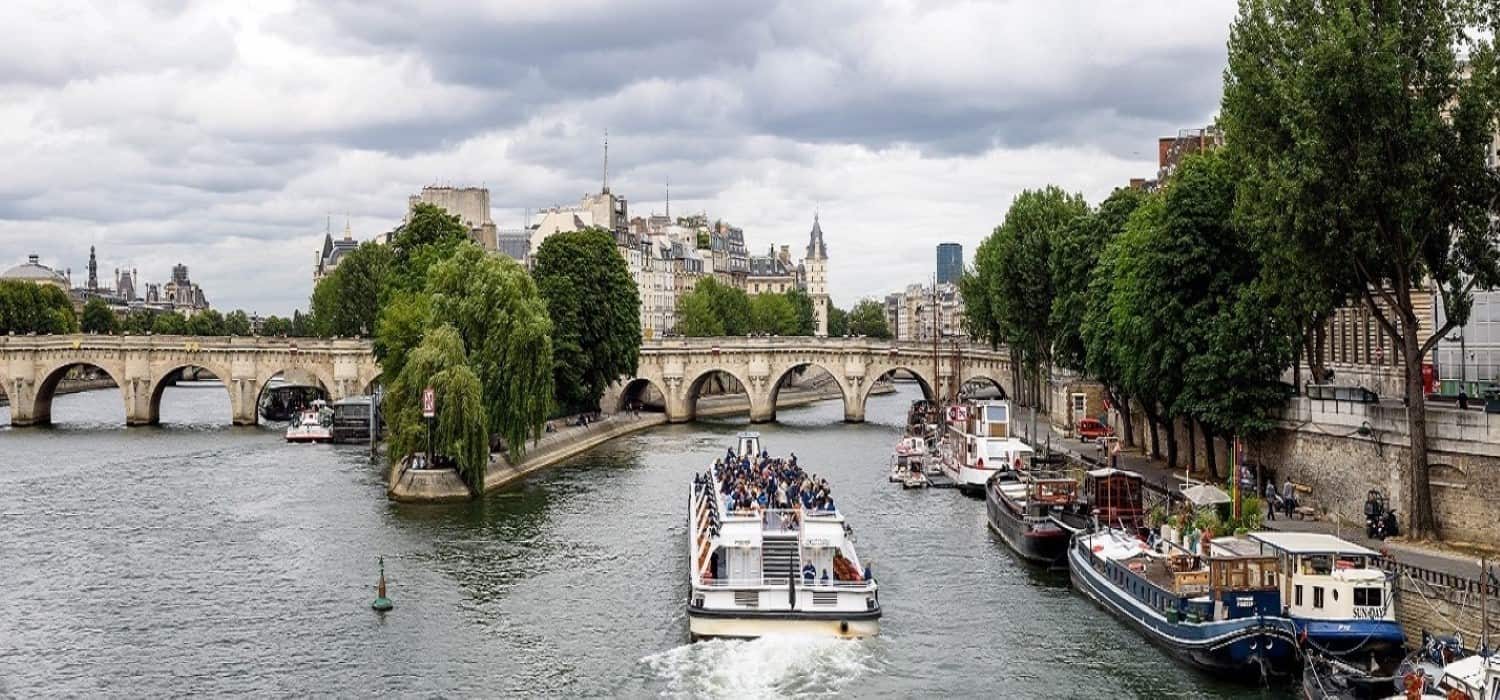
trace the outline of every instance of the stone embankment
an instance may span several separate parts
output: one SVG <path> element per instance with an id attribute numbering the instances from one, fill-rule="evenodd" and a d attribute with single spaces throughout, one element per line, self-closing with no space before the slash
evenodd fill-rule
<path id="1" fill-rule="evenodd" d="M 588 425 L 561 427 L 530 444 L 523 459 L 513 465 L 505 454 L 493 454 L 485 478 L 486 492 L 506 488 L 530 474 L 553 465 L 617 437 L 666 424 L 665 413 L 643 412 L 636 416 L 628 412 L 610 415 Z M 473 495 L 453 470 L 402 470 L 399 465 L 393 465 L 388 475 L 388 498 L 399 502 L 437 503 L 469 500 Z M 700 399 L 696 413 L 700 417 L 714 417 L 747 413 L 749 406 L 743 396 L 715 396 Z M 831 396 L 828 387 L 784 391 L 778 401 L 778 408 L 789 408 L 840 397 L 837 387 L 833 385 Z M 889 393 L 894 387 L 883 389 L 876 388 L 871 393 Z"/>

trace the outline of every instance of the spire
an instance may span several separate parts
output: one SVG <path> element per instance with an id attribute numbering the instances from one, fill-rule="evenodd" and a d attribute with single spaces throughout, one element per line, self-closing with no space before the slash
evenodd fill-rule
<path id="1" fill-rule="evenodd" d="M 666 203 L 665 201 L 666 216 L 670 222 L 671 217 L 670 212 L 670 179 L 669 176 L 666 180 Z"/>
<path id="2" fill-rule="evenodd" d="M 349 213 L 346 210 L 346 227 L 344 233 L 344 240 L 351 240 L 352 236 L 351 221 Z"/>
<path id="3" fill-rule="evenodd" d="M 95 247 L 91 245 L 88 266 L 88 278 L 87 289 L 93 291 L 98 289 L 97 266 Z"/>
<path id="4" fill-rule="evenodd" d="M 608 175 L 608 133 L 606 128 L 604 132 L 603 153 L 603 179 L 602 194 L 609 194 Z"/>
<path id="5" fill-rule="evenodd" d="M 810 239 L 806 251 L 806 258 L 811 259 L 826 259 L 827 255 L 826 246 L 824 242 L 818 213 L 815 209 L 814 223 L 810 233 Z"/>

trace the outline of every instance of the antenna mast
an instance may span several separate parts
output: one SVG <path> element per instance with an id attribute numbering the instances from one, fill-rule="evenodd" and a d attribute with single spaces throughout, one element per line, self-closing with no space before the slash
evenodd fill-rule
<path id="1" fill-rule="evenodd" d="M 604 132 L 603 153 L 603 184 L 602 193 L 609 194 L 608 177 L 608 133 L 606 128 Z"/>

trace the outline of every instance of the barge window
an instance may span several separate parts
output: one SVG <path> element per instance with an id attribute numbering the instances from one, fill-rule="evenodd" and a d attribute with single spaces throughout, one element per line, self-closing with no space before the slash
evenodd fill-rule
<path id="1" fill-rule="evenodd" d="M 1296 585 L 1294 588 L 1294 605 L 1301 607 L 1303 604 L 1303 585 Z"/>
<path id="2" fill-rule="evenodd" d="M 1353 604 L 1357 606 L 1365 606 L 1378 607 L 1382 605 L 1382 589 L 1375 587 L 1356 587 L 1353 592 Z"/>
<path id="3" fill-rule="evenodd" d="M 1324 588 L 1320 586 L 1313 586 L 1313 608 L 1324 608 Z"/>

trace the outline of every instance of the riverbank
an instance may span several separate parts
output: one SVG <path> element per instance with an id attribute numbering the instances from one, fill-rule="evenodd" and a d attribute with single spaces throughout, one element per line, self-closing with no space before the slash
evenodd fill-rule
<path id="1" fill-rule="evenodd" d="M 624 412 L 607 416 L 586 426 L 565 426 L 529 444 L 524 459 L 514 464 L 503 454 L 493 454 L 485 478 L 485 491 L 490 492 L 506 488 L 532 474 L 610 440 L 668 423 L 664 413 L 644 412 L 637 415 Z M 400 465 L 392 465 L 387 476 L 388 496 L 391 500 L 408 503 L 437 503 L 466 501 L 472 498 L 468 488 L 453 470 L 401 470 Z M 700 399 L 696 413 L 698 417 L 719 417 L 748 413 L 748 401 L 741 395 L 708 397 Z M 777 401 L 778 409 L 793 408 L 842 397 L 835 385 L 831 394 L 828 387 L 784 391 Z M 896 391 L 892 385 L 872 388 L 871 394 L 887 394 Z"/>

